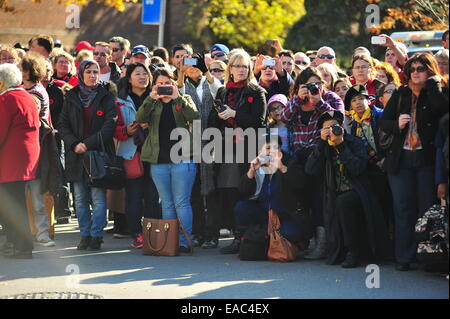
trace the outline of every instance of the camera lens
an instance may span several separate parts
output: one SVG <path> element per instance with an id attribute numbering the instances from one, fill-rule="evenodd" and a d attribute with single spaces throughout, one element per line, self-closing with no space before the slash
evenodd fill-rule
<path id="1" fill-rule="evenodd" d="M 319 89 L 317 85 L 315 84 L 310 84 L 308 87 L 309 90 L 312 95 L 318 95 L 319 93 Z"/>
<path id="2" fill-rule="evenodd" d="M 343 134 L 343 130 L 340 126 L 336 125 L 334 125 L 330 128 L 332 129 L 332 133 L 336 136 L 341 136 Z"/>

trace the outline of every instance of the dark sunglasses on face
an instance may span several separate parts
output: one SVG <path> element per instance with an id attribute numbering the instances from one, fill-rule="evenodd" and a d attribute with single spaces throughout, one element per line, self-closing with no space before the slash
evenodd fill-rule
<path id="1" fill-rule="evenodd" d="M 284 108 L 284 107 L 280 105 L 278 106 L 270 107 L 269 110 L 269 112 L 275 112 L 279 110 L 283 110 Z"/>
<path id="2" fill-rule="evenodd" d="M 219 53 L 212 54 L 211 57 L 213 58 L 217 57 L 221 57 L 225 56 L 225 53 L 221 52 L 217 52 Z"/>
<path id="3" fill-rule="evenodd" d="M 220 73 L 225 71 L 222 69 L 216 68 L 212 68 L 214 69 L 210 69 L 210 72 Z"/>
<path id="4" fill-rule="evenodd" d="M 336 56 L 330 55 L 326 55 L 322 54 L 322 55 L 317 56 L 317 58 L 324 59 L 332 59 Z"/>
<path id="5" fill-rule="evenodd" d="M 416 68 L 412 67 L 410 68 L 410 72 L 411 74 L 417 71 L 419 73 L 421 73 L 427 71 L 427 70 L 424 66 L 420 66 Z"/>
<path id="6" fill-rule="evenodd" d="M 273 66 L 265 66 L 261 69 L 264 71 L 268 69 L 273 70 L 276 68 Z"/>
<path id="7" fill-rule="evenodd" d="M 300 64 L 303 65 L 307 65 L 308 63 L 304 61 L 295 61 L 295 64 L 300 65 Z"/>
<path id="8" fill-rule="evenodd" d="M 106 57 L 107 55 L 108 54 L 101 52 L 103 53 L 99 52 L 94 52 L 93 55 L 95 56 L 99 56 L 100 55 L 102 57 Z"/>

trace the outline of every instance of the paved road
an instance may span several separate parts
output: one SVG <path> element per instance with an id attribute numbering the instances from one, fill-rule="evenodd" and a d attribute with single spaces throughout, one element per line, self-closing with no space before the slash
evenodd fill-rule
<path id="1" fill-rule="evenodd" d="M 393 265 L 380 265 L 380 288 L 367 289 L 366 284 L 367 273 L 365 267 L 354 269 L 343 269 L 339 266 L 330 266 L 321 261 L 311 261 L 301 260 L 294 263 L 283 264 L 271 262 L 242 262 L 234 255 L 222 255 L 216 250 L 204 250 L 197 248 L 193 256 L 184 257 L 157 257 L 141 256 L 140 251 L 129 248 L 130 239 L 113 239 L 111 235 L 106 235 L 102 252 L 76 251 L 79 236 L 76 221 L 70 224 L 57 226 L 56 247 L 47 248 L 36 247 L 33 260 L 13 260 L 0 257 L 0 297 L 33 292 L 75 291 L 99 295 L 105 298 L 200 298 L 204 299 L 217 298 L 229 299 L 234 298 L 300 298 L 304 299 L 321 298 L 449 298 L 449 281 L 439 274 L 427 273 L 420 270 L 405 272 L 395 271 Z M 226 239 L 220 242 L 221 247 L 230 241 Z M 74 273 L 74 269 L 79 269 L 79 277 Z M 0 244 L 3 244 L 4 237 L 0 237 Z"/>

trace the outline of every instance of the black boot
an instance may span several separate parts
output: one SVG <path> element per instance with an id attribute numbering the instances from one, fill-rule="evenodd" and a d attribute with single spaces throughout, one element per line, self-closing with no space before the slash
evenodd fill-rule
<path id="1" fill-rule="evenodd" d="M 101 249 L 101 245 L 103 242 L 103 238 L 101 237 L 92 237 L 91 242 L 90 242 L 88 250 L 92 251 L 99 250 Z"/>
<path id="2" fill-rule="evenodd" d="M 232 243 L 231 244 L 220 249 L 220 252 L 223 254 L 235 254 L 239 253 L 241 241 L 244 231 L 242 230 L 236 230 L 234 231 L 235 237 Z"/>
<path id="3" fill-rule="evenodd" d="M 88 248 L 91 241 L 91 237 L 89 236 L 83 236 L 82 235 L 81 240 L 77 247 L 77 250 L 86 250 Z"/>
<path id="4" fill-rule="evenodd" d="M 348 252 L 345 259 L 343 263 L 341 264 L 342 268 L 355 268 L 360 266 L 361 265 L 358 259 L 352 253 Z"/>

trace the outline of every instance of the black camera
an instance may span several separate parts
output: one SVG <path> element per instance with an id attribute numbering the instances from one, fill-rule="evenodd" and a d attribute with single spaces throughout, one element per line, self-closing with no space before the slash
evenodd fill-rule
<path id="1" fill-rule="evenodd" d="M 342 127 L 337 124 L 335 124 L 330 127 L 332 131 L 332 132 L 335 136 L 339 136 L 343 135 L 343 131 Z"/>
<path id="2" fill-rule="evenodd" d="M 318 95 L 320 91 L 319 92 L 319 87 L 314 83 L 310 83 L 306 84 L 302 87 L 308 89 L 311 94 L 314 95 Z"/>
<path id="3" fill-rule="evenodd" d="M 171 86 L 161 86 L 157 88 L 157 94 L 161 96 L 171 96 L 173 93 L 173 87 Z"/>
<path id="4" fill-rule="evenodd" d="M 214 107 L 218 113 L 221 113 L 225 111 L 226 109 L 226 108 L 220 99 L 216 99 L 215 101 L 214 99 Z"/>

